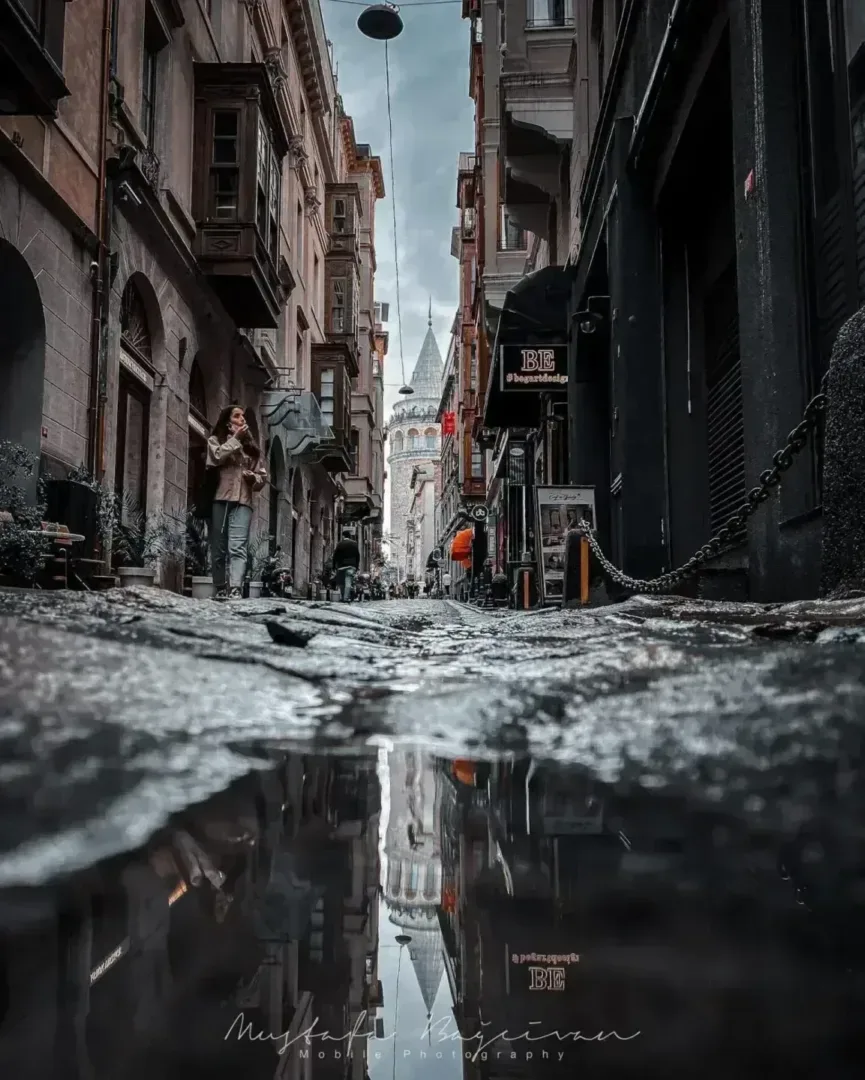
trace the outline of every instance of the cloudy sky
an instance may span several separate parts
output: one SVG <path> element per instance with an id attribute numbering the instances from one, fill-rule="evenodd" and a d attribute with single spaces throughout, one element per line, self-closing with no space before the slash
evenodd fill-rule
<path id="1" fill-rule="evenodd" d="M 473 104 L 468 94 L 469 25 L 462 21 L 460 0 L 413 5 L 413 0 L 399 6 L 405 31 L 389 45 L 402 326 L 406 378 L 410 378 L 427 326 L 428 303 L 432 296 L 433 326 L 444 358 L 458 297 L 457 262 L 450 255 L 450 230 L 456 222 L 456 178 L 458 153 L 473 149 Z M 382 159 L 387 197 L 378 203 L 376 221 L 377 299 L 390 303 L 390 336 L 385 403 L 388 416 L 397 397 L 401 379 L 393 248 L 392 213 L 384 45 L 361 36 L 355 25 L 364 5 L 358 0 L 320 0 L 327 33 L 333 44 L 339 87 L 346 111 L 353 117 L 357 141 L 368 143 Z"/>

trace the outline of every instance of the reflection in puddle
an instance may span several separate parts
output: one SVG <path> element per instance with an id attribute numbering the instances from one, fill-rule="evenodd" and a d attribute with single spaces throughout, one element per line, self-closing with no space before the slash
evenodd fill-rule
<path id="1" fill-rule="evenodd" d="M 34 1080 L 221 1077 L 289 1080 L 415 1078 L 607 1077 L 846 1076 L 858 1058 L 863 892 L 858 848 L 814 821 L 786 839 L 656 791 L 604 785 L 588 771 L 517 756 L 487 762 L 439 757 L 428 751 L 389 748 L 354 756 L 290 753 L 277 767 L 247 778 L 208 803 L 178 817 L 137 855 L 106 862 L 49 889 L 0 893 L 0 1075 Z"/>

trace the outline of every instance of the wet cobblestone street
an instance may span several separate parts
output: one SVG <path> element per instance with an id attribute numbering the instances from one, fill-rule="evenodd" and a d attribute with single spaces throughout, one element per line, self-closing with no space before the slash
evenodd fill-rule
<path id="1" fill-rule="evenodd" d="M 242 1074 L 262 1055 L 262 1076 L 281 1065 L 272 1046 L 225 1045 L 225 1033 L 241 1005 L 271 1032 L 314 1014 L 337 1027 L 362 1014 L 386 1039 L 363 1050 L 369 1076 L 462 1077 L 460 1054 L 420 1058 L 415 1043 L 428 1022 L 450 1016 L 463 1034 L 484 1021 L 515 1032 L 518 1015 L 565 1030 L 617 1030 L 623 1041 L 536 1061 L 521 1048 L 516 1076 L 565 1076 L 586 1065 L 593 1076 L 763 1075 L 782 1066 L 786 1076 L 853 1076 L 865 954 L 861 918 L 865 901 L 861 720 L 865 707 L 861 601 L 768 608 L 643 599 L 589 611 L 490 612 L 445 601 L 400 601 L 351 605 L 273 601 L 197 602 L 149 589 L 90 594 L 0 594 L 0 830 L 0 896 L 8 993 L 39 994 L 48 943 L 62 931 L 91 966 L 87 1052 L 100 1077 L 182 1074 L 187 1065 L 228 1077 Z M 336 937 L 361 966 L 341 984 L 347 1013 L 316 973 L 315 904 L 345 895 Z M 40 1011 L 22 1007 L 22 1021 L 0 1040 L 5 1075 L 56 1076 L 48 1060 L 22 1073 Z M 279 1008 L 254 979 L 277 942 L 300 944 Z M 581 956 L 576 967 L 518 968 L 521 955 Z M 171 978 L 151 1000 L 146 965 L 169 963 Z M 407 990 L 399 984 L 400 935 L 417 974 Z M 474 922 L 485 955 L 483 980 L 465 938 Z M 491 975 L 502 941 L 517 967 Z M 538 988 L 561 993 L 536 1016 Z M 298 1056 L 287 1076 L 306 1076 Z M 190 942 L 180 961 L 175 936 Z"/>

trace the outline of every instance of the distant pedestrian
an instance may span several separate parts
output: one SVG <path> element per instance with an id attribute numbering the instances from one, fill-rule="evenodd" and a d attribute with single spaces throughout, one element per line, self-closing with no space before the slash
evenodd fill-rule
<path id="1" fill-rule="evenodd" d="M 442 576 L 442 583 L 444 595 L 446 597 L 450 597 L 451 581 L 451 577 L 450 573 L 445 572 Z"/>
<path id="2" fill-rule="evenodd" d="M 344 531 L 340 540 L 334 550 L 332 564 L 337 581 L 337 587 L 340 591 L 342 602 L 348 602 L 351 598 L 353 584 L 360 567 L 360 548 L 348 531 Z"/>
<path id="3" fill-rule="evenodd" d="M 252 496 L 264 486 L 267 476 L 260 449 L 249 431 L 244 408 L 234 405 L 222 410 L 209 438 L 207 449 L 207 468 L 219 471 L 212 508 L 210 535 L 213 578 L 217 597 L 237 598 L 241 596 L 248 558 L 248 541 L 253 512 Z"/>

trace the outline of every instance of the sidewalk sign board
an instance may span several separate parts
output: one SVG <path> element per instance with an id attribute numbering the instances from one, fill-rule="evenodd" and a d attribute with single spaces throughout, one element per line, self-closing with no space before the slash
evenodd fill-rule
<path id="1" fill-rule="evenodd" d="M 564 583 L 564 568 L 565 534 L 584 518 L 590 526 L 595 527 L 595 490 L 593 486 L 570 486 L 537 486 L 537 524 L 540 601 L 542 605 L 557 604 L 562 602 Z"/>

